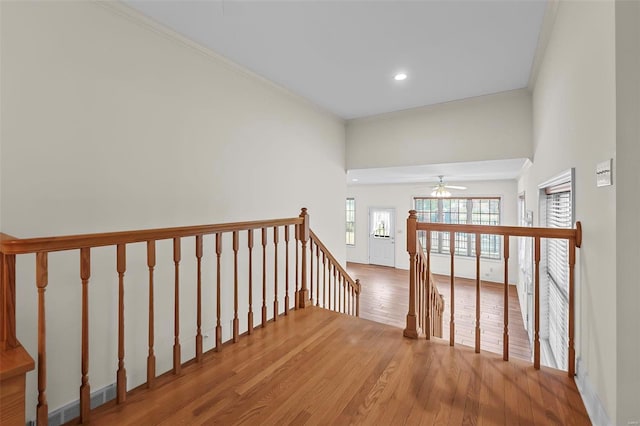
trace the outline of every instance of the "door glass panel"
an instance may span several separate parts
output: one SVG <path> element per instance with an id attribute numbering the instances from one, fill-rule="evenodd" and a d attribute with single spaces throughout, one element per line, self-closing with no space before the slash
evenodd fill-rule
<path id="1" fill-rule="evenodd" d="M 391 212 L 387 211 L 373 211 L 372 213 L 371 234 L 376 238 L 390 238 L 391 222 Z"/>

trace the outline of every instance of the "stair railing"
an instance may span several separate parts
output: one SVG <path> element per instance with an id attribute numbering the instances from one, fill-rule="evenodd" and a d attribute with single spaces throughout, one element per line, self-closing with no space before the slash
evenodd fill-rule
<path id="1" fill-rule="evenodd" d="M 140 260 L 148 278 L 148 350 L 146 356 L 146 382 L 141 386 L 152 387 L 158 376 L 156 369 L 156 349 L 172 352 L 172 367 L 167 374 L 180 375 L 183 364 L 201 361 L 204 353 L 203 308 L 215 313 L 215 351 L 221 351 L 223 342 L 222 304 L 233 307 L 233 319 L 223 324 L 230 342 L 237 343 L 241 332 L 251 335 L 255 326 L 261 327 L 294 309 L 312 305 L 309 280 L 315 278 L 317 295 L 320 291 L 318 273 L 320 256 L 329 269 L 343 284 L 341 309 L 334 304 L 332 309 L 358 316 L 359 282 L 352 280 L 314 233 L 310 231 L 308 210 L 304 207 L 298 217 L 269 220 L 70 236 L 21 239 L 0 233 L 0 344 L 1 367 L 0 384 L 0 424 L 25 424 L 25 374 L 34 368 L 34 362 L 18 341 L 16 334 L 16 255 L 35 255 L 35 272 L 37 292 L 37 399 L 36 420 L 38 425 L 48 424 L 49 406 L 47 396 L 47 351 L 46 290 L 49 285 L 49 253 L 64 251 L 77 252 L 79 263 L 78 289 L 81 293 L 80 320 L 81 374 L 79 396 L 79 421 L 86 424 L 90 419 L 89 346 L 90 292 L 92 257 L 96 247 L 111 247 L 115 252 L 114 284 L 117 288 L 117 370 L 115 374 L 117 404 L 125 402 L 127 395 L 127 372 L 125 364 L 125 292 L 129 287 L 125 277 L 128 262 L 127 249 L 135 244 L 146 253 Z M 156 247 L 160 241 L 171 249 L 173 268 L 171 284 L 173 296 L 171 312 L 156 312 L 162 300 L 156 300 Z M 181 290 L 188 285 L 196 292 L 194 335 L 181 336 Z M 158 318 L 173 318 L 172 347 L 156 345 L 154 321 Z M 182 362 L 182 341 L 195 338 L 194 359 Z M 204 280 L 203 259 L 215 266 L 215 276 L 209 283 Z M 196 282 L 180 282 L 184 273 L 180 266 L 191 266 Z M 193 244 L 194 259 L 182 259 L 182 252 L 186 242 Z M 215 305 L 202 300 L 205 288 L 215 295 Z M 240 307 L 246 308 L 246 327 L 240 330 Z M 254 320 L 254 309 L 259 310 L 260 319 Z M 261 255 L 262 261 L 254 262 L 254 254 Z M 324 304 L 325 298 L 319 297 L 315 305 Z M 295 257 L 290 249 L 290 241 L 295 245 Z M 248 300 L 240 300 L 239 288 Z M 295 261 L 295 278 L 290 274 Z M 241 268 L 246 272 L 240 282 Z M 313 258 L 315 252 L 316 263 L 315 276 Z M 261 302 L 253 300 L 256 295 L 261 297 Z M 239 251 L 244 256 L 240 262 Z"/>
<path id="2" fill-rule="evenodd" d="M 316 306 L 359 317 L 359 300 L 361 289 L 361 285 L 359 279 L 354 280 L 340 264 L 313 232 L 310 232 L 310 296 L 313 303 L 315 286 L 315 294 Z M 315 248 L 315 263 L 314 260 L 314 246 Z"/>
<path id="3" fill-rule="evenodd" d="M 540 350 L 540 277 L 541 239 L 564 239 L 568 241 L 568 267 L 569 271 L 568 294 L 568 375 L 572 378 L 575 374 L 575 350 L 574 346 L 575 320 L 575 274 L 576 248 L 581 247 L 582 237 L 581 223 L 577 221 L 575 229 L 477 225 L 472 225 L 418 222 L 417 210 L 410 210 L 407 222 L 407 249 L 410 259 L 409 290 L 409 305 L 404 336 L 416 339 L 423 328 L 430 330 L 430 309 L 421 309 L 419 296 L 420 288 L 419 269 L 423 261 L 419 261 L 423 255 L 418 240 L 418 231 L 426 232 L 426 263 L 425 272 L 428 277 L 431 273 L 430 257 L 432 232 L 449 232 L 450 258 L 450 347 L 455 345 L 455 312 L 454 308 L 455 286 L 455 233 L 475 234 L 476 278 L 475 351 L 479 354 L 481 341 L 480 306 L 480 279 L 481 235 L 503 235 L 504 285 L 504 299 L 503 358 L 506 362 L 509 358 L 509 299 L 508 295 L 509 277 L 508 273 L 509 259 L 509 237 L 529 237 L 534 238 L 534 367 L 539 370 L 541 357 Z M 425 332 L 428 340 L 430 332 Z"/>

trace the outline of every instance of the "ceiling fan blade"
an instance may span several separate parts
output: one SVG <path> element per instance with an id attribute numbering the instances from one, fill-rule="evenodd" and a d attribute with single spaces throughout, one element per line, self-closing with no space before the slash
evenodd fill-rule
<path id="1" fill-rule="evenodd" d="M 444 185 L 445 188 L 460 190 L 466 190 L 467 188 L 468 187 L 462 186 L 448 185 Z"/>

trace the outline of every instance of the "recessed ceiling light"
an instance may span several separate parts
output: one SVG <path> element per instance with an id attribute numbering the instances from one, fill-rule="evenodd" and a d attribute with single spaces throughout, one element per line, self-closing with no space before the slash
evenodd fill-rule
<path id="1" fill-rule="evenodd" d="M 407 74 L 405 73 L 398 73 L 394 76 L 394 80 L 399 81 L 405 80 L 407 78 Z"/>
<path id="2" fill-rule="evenodd" d="M 353 178 L 352 181 L 355 182 L 359 181 L 359 179 L 357 178 Z"/>

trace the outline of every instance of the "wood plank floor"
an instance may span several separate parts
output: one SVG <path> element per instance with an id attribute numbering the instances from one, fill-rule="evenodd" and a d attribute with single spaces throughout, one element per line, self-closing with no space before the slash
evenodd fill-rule
<path id="1" fill-rule="evenodd" d="M 574 382 L 563 373 L 545 368 L 537 371 L 528 363 L 517 361 L 504 362 L 499 356 L 484 352 L 477 354 L 463 346 L 450 347 L 442 340 L 404 339 L 398 328 L 311 307 L 291 312 L 289 316 L 256 331 L 252 336 L 243 336 L 237 344 L 225 344 L 220 353 L 208 352 L 201 363 L 185 366 L 180 376 L 164 375 L 153 390 L 139 389 L 130 393 L 125 404 L 103 406 L 93 413 L 92 425 L 236 425 L 303 425 L 333 424 L 396 425 L 440 424 L 447 425 L 476 424 L 500 425 L 590 424 Z"/>
<path id="2" fill-rule="evenodd" d="M 408 305 L 408 271 L 387 267 L 354 263 L 347 263 L 347 270 L 352 277 L 360 279 L 363 287 L 360 299 L 360 317 L 401 328 L 405 328 Z M 481 349 L 502 354 L 503 330 L 503 288 L 501 284 L 481 281 Z M 456 278 L 455 302 L 456 344 L 475 346 L 475 280 Z M 509 328 L 510 356 L 525 360 L 531 360 L 531 353 L 528 336 L 524 328 L 516 286 L 510 286 L 509 303 Z M 434 280 L 445 300 L 445 307 L 443 327 L 443 339 L 449 339 L 450 302 L 450 282 L 448 276 L 434 275 Z"/>

